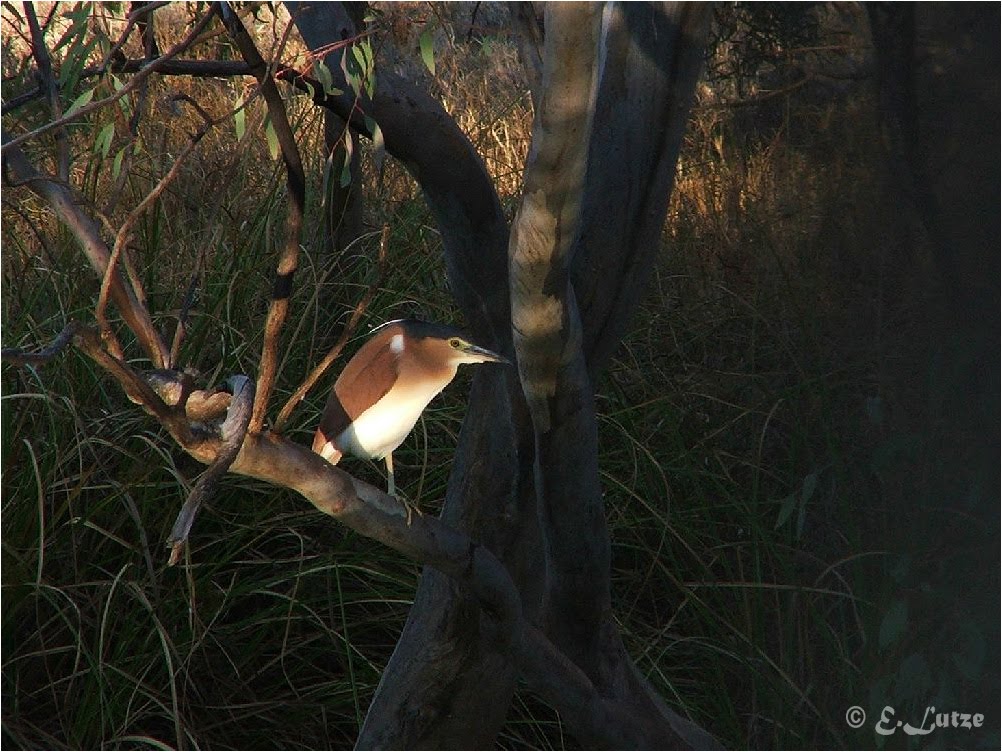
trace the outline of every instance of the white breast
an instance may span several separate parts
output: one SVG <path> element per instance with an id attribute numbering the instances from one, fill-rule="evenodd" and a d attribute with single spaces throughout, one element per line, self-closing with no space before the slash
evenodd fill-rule
<path id="1" fill-rule="evenodd" d="M 359 416 L 337 439 L 336 443 L 342 450 L 355 456 L 372 459 L 381 459 L 396 449 L 411 431 L 427 405 L 442 388 L 437 384 L 422 384 L 415 388 L 403 389 L 395 387 L 378 402 Z"/>

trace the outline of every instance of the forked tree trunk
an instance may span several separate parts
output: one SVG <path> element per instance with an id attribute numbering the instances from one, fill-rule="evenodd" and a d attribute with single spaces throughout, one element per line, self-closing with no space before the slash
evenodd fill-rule
<path id="1" fill-rule="evenodd" d="M 447 149 L 463 156 L 473 183 L 461 187 L 445 176 L 456 168 L 424 140 L 392 133 L 403 109 L 418 107 L 429 121 L 448 117 L 426 96 L 416 103 L 406 83 L 380 72 L 376 98 L 365 109 L 381 124 L 389 152 L 406 164 L 423 189 L 443 234 L 451 285 L 470 327 L 509 354 L 517 351 L 521 380 L 500 369 L 477 372 L 450 479 L 443 519 L 483 543 L 503 561 L 520 589 L 525 612 L 584 673 L 602 695 L 629 707 L 637 725 L 579 738 L 589 746 L 685 746 L 713 744 L 712 739 L 669 710 L 636 670 L 622 644 L 610 611 L 609 544 L 597 468 L 597 444 L 592 385 L 617 345 L 657 253 L 681 139 L 702 57 L 708 14 L 705 7 L 681 4 L 553 4 L 547 4 L 542 49 L 523 39 L 523 54 L 538 52 L 543 66 L 524 195 L 509 245 L 512 294 L 489 284 L 508 273 L 496 201 L 477 198 L 492 189 L 478 156 L 463 135 L 452 131 Z M 510 660 L 481 628 L 481 613 L 472 596 L 436 570 L 426 567 L 402 637 L 386 669 L 358 741 L 358 748 L 486 748 L 494 744 L 514 692 L 515 673 Z M 306 43 L 316 49 L 336 39 L 348 16 L 335 5 L 291 4 Z M 488 243 L 472 243 L 469 228 L 497 228 Z"/>

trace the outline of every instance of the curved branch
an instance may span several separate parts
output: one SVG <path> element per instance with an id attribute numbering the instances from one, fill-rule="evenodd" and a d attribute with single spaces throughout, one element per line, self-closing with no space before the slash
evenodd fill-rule
<path id="1" fill-rule="evenodd" d="M 274 424 L 274 432 L 280 432 L 294 409 L 330 367 L 340 354 L 355 330 L 386 275 L 387 248 L 390 231 L 389 225 L 384 225 L 381 235 L 378 257 L 379 272 L 355 307 L 338 340 L 325 356 L 308 375 L 282 408 Z"/>
<path id="2" fill-rule="evenodd" d="M 508 2 L 509 12 L 518 31 L 517 41 L 519 54 L 528 83 L 534 109 L 539 109 L 543 71 L 543 44 L 544 34 L 542 8 L 532 1 Z"/>
<path id="3" fill-rule="evenodd" d="M 569 284 L 570 255 L 580 216 L 580 197 L 583 191 L 593 110 L 594 85 L 597 73 L 596 54 L 599 41 L 601 6 L 580 6 L 574 2 L 548 6 L 543 92 L 533 125 L 532 150 L 525 168 L 523 198 L 514 222 L 509 246 L 512 324 L 521 381 L 537 435 L 549 432 L 553 419 L 550 402 L 556 394 L 560 373 L 578 353 L 580 333 L 573 310 L 573 293 Z"/>
<path id="4" fill-rule="evenodd" d="M 78 328 L 78 323 L 70 321 L 51 343 L 43 349 L 33 353 L 19 348 L 4 348 L 0 353 L 0 358 L 3 362 L 18 366 L 45 364 L 61 353 L 72 340 Z"/>
<path id="5" fill-rule="evenodd" d="M 703 63 L 703 54 L 710 16 L 710 5 L 699 3 L 624 3 L 609 5 L 603 45 L 603 74 L 596 102 L 596 128 L 589 151 L 587 184 L 583 199 L 583 221 L 574 252 L 573 282 L 582 318 L 584 347 L 591 378 L 596 381 L 620 342 L 662 245 L 661 238 L 677 161 L 697 79 Z"/>
<path id="6" fill-rule="evenodd" d="M 392 72 L 379 69 L 375 96 L 324 96 L 322 86 L 313 87 L 314 101 L 320 101 L 357 129 L 369 136 L 363 117 L 369 115 L 381 128 L 387 152 L 400 161 L 420 185 L 442 235 L 451 290 L 474 336 L 491 346 L 503 348 L 509 339 L 507 273 L 504 250 L 507 240 L 507 225 L 493 184 L 480 156 L 467 137 L 435 98 Z M 356 29 L 342 3 L 291 2 L 287 6 L 307 46 L 317 54 L 323 54 L 333 75 L 340 76 L 339 49 L 328 53 L 331 44 L 355 36 Z M 298 86 L 296 75 L 286 74 L 286 79 Z M 349 88 L 343 80 L 334 82 L 343 89 Z"/>
<path id="7" fill-rule="evenodd" d="M 40 93 L 44 89 L 48 99 L 52 117 L 57 120 L 63 116 L 58 84 L 53 74 L 50 57 L 44 41 L 44 34 L 38 22 L 33 2 L 24 3 L 25 16 L 31 35 L 32 51 L 38 66 L 38 71 L 41 81 L 39 88 Z M 70 155 L 68 137 L 65 128 L 59 128 L 55 134 L 57 157 L 57 175 L 61 181 L 68 181 L 70 168 Z"/>

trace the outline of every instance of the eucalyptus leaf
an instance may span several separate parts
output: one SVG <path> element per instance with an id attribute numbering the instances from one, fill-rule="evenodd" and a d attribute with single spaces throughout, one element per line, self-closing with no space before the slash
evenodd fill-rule
<path id="1" fill-rule="evenodd" d="M 84 107 L 92 101 L 96 89 L 93 88 L 86 91 L 76 98 L 67 110 L 65 115 L 69 115 Z"/>
<path id="2" fill-rule="evenodd" d="M 234 121 L 236 137 L 238 142 L 242 140 L 245 133 L 246 125 L 246 114 L 243 106 L 244 100 L 242 95 L 235 101 Z"/>
<path id="3" fill-rule="evenodd" d="M 269 152 L 272 160 L 277 160 L 280 154 L 280 147 L 278 137 L 273 124 L 269 118 L 266 124 L 265 131 Z"/>
<path id="4" fill-rule="evenodd" d="M 114 179 L 116 179 L 120 176 L 124 156 L 126 152 L 127 146 L 125 146 L 118 150 L 113 162 L 112 174 Z"/>
<path id="5" fill-rule="evenodd" d="M 429 71 L 434 76 L 436 72 L 433 43 L 432 30 L 430 26 L 426 25 L 420 36 L 419 42 L 422 59 Z"/>
<path id="6" fill-rule="evenodd" d="M 110 151 L 111 146 L 115 131 L 115 126 L 114 122 L 109 122 L 101 129 L 95 142 L 95 151 L 101 154 L 102 158 L 107 158 Z"/>

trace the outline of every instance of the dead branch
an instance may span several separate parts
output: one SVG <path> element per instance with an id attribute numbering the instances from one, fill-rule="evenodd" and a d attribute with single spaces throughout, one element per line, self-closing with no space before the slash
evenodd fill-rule
<path id="1" fill-rule="evenodd" d="M 439 570 L 469 588 L 476 596 L 498 649 L 509 654 L 529 686 L 598 745 L 622 748 L 657 748 L 664 740 L 663 731 L 655 719 L 646 718 L 625 704 L 602 696 L 592 681 L 537 628 L 525 620 L 519 594 L 506 569 L 489 550 L 432 516 L 420 516 L 409 520 L 398 500 L 334 467 L 307 448 L 269 432 L 255 435 L 243 432 L 252 399 L 250 380 L 238 375 L 233 384 L 233 393 L 222 430 L 205 437 L 191 436 L 184 448 L 199 461 L 212 465 L 210 471 L 222 475 L 224 463 L 231 461 L 230 471 L 297 491 L 318 509 L 361 533 Z M 100 354 L 99 338 L 92 331 L 84 342 L 85 350 L 131 394 L 137 382 L 149 389 L 127 366 Z M 194 490 L 174 529 L 175 542 L 195 515 Z M 183 388 L 179 385 L 163 391 L 178 394 Z M 215 473 L 203 488 L 215 481 Z"/>
<path id="2" fill-rule="evenodd" d="M 536 113 L 533 129 L 533 149 L 526 164 L 524 196 L 512 228 L 509 250 L 513 332 L 521 381 L 537 435 L 549 432 L 552 423 L 551 406 L 560 374 L 580 349 L 580 330 L 569 280 L 570 257 L 580 214 L 579 199 L 585 182 L 588 148 L 593 108 L 591 98 L 598 69 L 592 51 L 598 47 L 602 9 L 593 6 L 588 14 L 570 4 L 547 8 L 546 59 L 542 84 L 548 95 Z"/>
<path id="3" fill-rule="evenodd" d="M 158 63 L 157 74 L 164 75 L 189 76 L 199 78 L 232 77 L 251 74 L 249 66 L 244 61 L 210 60 L 180 60 L 172 59 Z M 107 66 L 97 66 L 85 68 L 80 75 L 81 80 L 102 76 L 109 72 L 132 74 L 138 73 L 151 64 L 152 60 L 144 58 L 137 59 L 119 59 L 111 61 Z M 2 114 L 7 115 L 45 95 L 41 87 L 36 87 L 2 103 Z"/>
<path id="4" fill-rule="evenodd" d="M 177 363 L 181 345 L 187 332 L 187 322 L 190 309 L 194 303 L 198 286 L 198 281 L 204 267 L 206 255 L 204 246 L 196 262 L 196 267 L 192 274 L 180 308 L 170 351 L 168 367 L 173 368 Z"/>
<path id="5" fill-rule="evenodd" d="M 58 85 L 52 70 L 50 58 L 45 44 L 43 31 L 39 25 L 33 3 L 24 2 L 25 16 L 31 36 L 32 52 L 38 66 L 38 72 L 41 80 L 39 90 L 44 89 L 48 99 L 53 119 L 58 119 L 63 115 Z M 58 128 L 55 134 L 57 154 L 57 176 L 64 181 L 69 181 L 70 155 L 68 138 L 65 128 Z"/>
<path id="6" fill-rule="evenodd" d="M 144 21 L 146 16 L 159 8 L 167 6 L 170 2 L 150 2 L 148 3 L 135 3 L 138 7 L 128 13 L 125 27 L 117 40 L 110 48 L 99 66 L 95 69 L 98 75 L 103 75 L 108 69 L 109 63 L 114 64 L 122 55 L 121 50 L 127 41 L 133 29 Z"/>
<path id="7" fill-rule="evenodd" d="M 249 428 L 251 434 L 259 433 L 263 427 L 268 404 L 277 374 L 279 336 L 288 312 L 293 277 L 298 265 L 301 227 L 305 206 L 305 177 L 299 153 L 281 95 L 276 86 L 269 69 L 238 17 L 226 3 L 220 3 L 218 7 L 224 23 L 256 78 L 267 105 L 270 119 L 277 136 L 286 168 L 289 206 L 286 222 L 285 243 L 278 262 L 275 281 L 266 321 L 254 408 Z"/>
<path id="8" fill-rule="evenodd" d="M 245 439 L 253 408 L 255 387 L 253 382 L 244 375 L 234 375 L 228 380 L 232 395 L 225 418 L 220 428 L 221 441 L 217 457 L 199 479 L 179 513 L 168 541 L 168 546 L 171 550 L 167 566 L 174 566 L 179 559 L 184 545 L 187 540 L 196 515 L 202 504 L 211 496 L 220 478 L 227 472 L 234 461 Z"/>
<path id="9" fill-rule="evenodd" d="M 387 270 L 387 249 L 390 227 L 385 224 L 382 231 L 378 256 L 378 270 L 377 275 L 355 307 L 338 340 L 316 367 L 309 374 L 282 408 L 275 422 L 273 431 L 280 432 L 293 411 L 339 356 L 360 322 L 363 315 L 386 276 Z"/>
<path id="10" fill-rule="evenodd" d="M 158 393 L 141 377 L 126 364 L 105 351 L 101 337 L 95 330 L 80 326 L 76 330 L 74 338 L 75 344 L 105 370 L 115 377 L 131 401 L 141 406 L 167 428 L 176 441 L 183 447 L 191 446 L 195 440 L 192 431 L 182 411 L 173 409 L 165 403 Z"/>
<path id="11" fill-rule="evenodd" d="M 50 344 L 41 350 L 33 353 L 17 348 L 5 348 L 0 352 L 3 362 L 18 366 L 45 364 L 61 353 L 64 348 L 71 342 L 78 327 L 77 323 L 70 321 Z"/>

